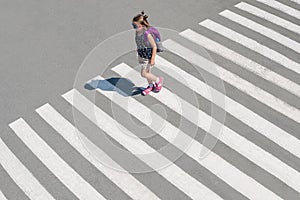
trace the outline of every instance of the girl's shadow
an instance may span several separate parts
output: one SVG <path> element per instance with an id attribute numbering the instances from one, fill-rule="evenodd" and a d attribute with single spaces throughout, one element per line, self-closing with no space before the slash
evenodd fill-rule
<path id="1" fill-rule="evenodd" d="M 98 88 L 105 91 L 115 91 L 122 95 L 123 96 L 134 96 L 142 93 L 140 92 L 146 88 L 135 86 L 132 81 L 126 78 L 125 78 L 114 77 L 103 80 L 93 80 L 88 83 L 85 84 L 84 88 L 88 90 L 93 90 Z"/>

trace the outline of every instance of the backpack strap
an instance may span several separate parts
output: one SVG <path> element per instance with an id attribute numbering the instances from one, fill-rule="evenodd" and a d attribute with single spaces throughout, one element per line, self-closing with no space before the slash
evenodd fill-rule
<path id="1" fill-rule="evenodd" d="M 151 46 L 148 39 L 148 35 L 151 34 L 154 39 L 155 40 L 156 40 L 156 36 L 157 37 L 154 30 L 155 28 L 151 26 L 149 29 L 144 32 L 144 40 L 149 48 Z"/>

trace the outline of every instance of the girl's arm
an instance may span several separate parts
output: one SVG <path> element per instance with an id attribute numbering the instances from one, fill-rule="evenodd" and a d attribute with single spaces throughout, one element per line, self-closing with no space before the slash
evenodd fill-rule
<path id="1" fill-rule="evenodd" d="M 150 62 L 151 65 L 154 65 L 155 63 L 155 58 L 157 50 L 157 47 L 155 42 L 154 39 L 150 33 L 148 36 L 148 40 L 151 45 L 152 49 L 152 56 Z"/>

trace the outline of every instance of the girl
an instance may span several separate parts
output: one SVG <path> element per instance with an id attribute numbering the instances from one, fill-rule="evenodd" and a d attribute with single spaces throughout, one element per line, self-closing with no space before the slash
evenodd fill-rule
<path id="1" fill-rule="evenodd" d="M 163 82 L 163 77 L 158 77 L 152 74 L 150 69 L 154 66 L 155 62 L 155 58 L 157 50 L 157 47 L 154 39 L 152 35 L 147 32 L 151 27 L 148 22 L 147 20 L 148 16 L 144 14 L 144 11 L 142 11 L 141 14 L 136 15 L 133 19 L 132 21 L 132 25 L 133 27 L 136 31 L 135 41 L 136 41 L 138 56 L 138 61 L 141 67 L 141 76 L 147 79 L 149 85 L 146 89 L 142 91 L 142 95 L 146 95 L 150 93 L 151 91 L 158 92 L 161 90 Z M 143 38 L 147 38 L 148 41 L 144 41 L 146 40 Z"/>

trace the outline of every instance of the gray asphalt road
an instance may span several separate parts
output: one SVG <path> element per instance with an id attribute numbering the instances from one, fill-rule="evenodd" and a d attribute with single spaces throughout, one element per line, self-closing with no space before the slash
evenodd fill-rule
<path id="1" fill-rule="evenodd" d="M 88 195 L 100 194 L 107 199 L 142 199 L 139 195 L 144 194 L 144 199 L 217 199 L 296 199 L 300 198 L 300 154 L 299 150 L 300 112 L 300 77 L 299 73 L 300 33 L 300 5 L 295 1 L 279 0 L 268 5 L 262 1 L 244 1 L 266 12 L 259 12 L 252 7 L 235 7 L 241 0 L 185 1 L 84 1 L 2 1 L 0 3 L 1 23 L 0 36 L 0 96 L 0 122 L 2 142 L 0 148 L 0 188 L 6 199 L 34 199 L 46 194 L 56 199 L 87 199 Z M 177 128 L 209 147 L 214 144 L 216 138 L 209 137 L 204 125 L 211 113 L 212 103 L 201 92 L 206 89 L 200 84 L 192 88 L 174 77 L 171 69 L 165 70 L 154 67 L 153 72 L 165 76 L 165 90 L 177 95 L 176 100 L 187 103 L 182 105 L 197 106 L 201 112 L 200 125 L 195 124 L 192 117 L 196 112 L 187 110 L 179 114 L 173 106 L 178 107 L 172 96 L 144 96 L 136 95 L 131 97 L 138 102 L 126 110 L 119 103 L 129 96 L 113 96 L 114 103 L 105 93 L 109 88 L 99 86 L 100 92 L 93 98 L 95 90 L 82 87 L 76 89 L 111 117 L 119 126 L 111 125 L 109 120 L 96 125 L 91 118 L 90 112 L 84 113 L 89 107 L 88 101 L 80 101 L 74 115 L 71 104 L 64 99 L 71 96 L 63 95 L 74 87 L 75 77 L 83 61 L 93 48 L 111 36 L 130 29 L 132 17 L 144 8 L 151 24 L 181 32 L 164 46 L 171 51 L 160 55 L 179 68 L 173 68 L 182 75 L 185 71 L 192 85 L 202 81 L 221 92 L 221 88 L 215 85 L 219 80 L 208 71 L 211 66 L 200 59 L 208 52 L 211 58 L 219 66 L 226 93 L 226 118 L 222 135 L 207 158 L 199 162 L 193 158 L 195 149 L 183 154 L 180 148 L 173 145 L 162 151 L 162 155 L 169 160 L 175 160 L 173 167 L 155 171 L 153 166 L 137 157 L 130 154 L 124 157 L 105 143 L 96 134 L 106 133 L 112 142 L 121 149 L 142 150 L 148 145 L 157 151 L 169 142 L 160 136 L 155 128 L 162 128 L 159 118 L 166 119 L 165 123 Z M 44 115 L 58 120 L 52 125 L 35 110 L 47 103 L 78 128 L 89 139 L 126 170 L 140 169 L 146 173 L 132 173 L 126 178 L 116 171 L 106 171 L 81 152 L 63 137 L 72 134 L 63 121 L 49 114 Z M 137 66 L 134 53 L 117 58 L 109 67 L 90 59 L 90 63 L 99 68 L 99 72 L 95 70 L 90 78 L 97 76 L 105 68 L 104 78 L 119 77 L 118 72 L 110 70 L 122 62 L 132 67 Z M 120 126 L 125 127 L 134 134 L 147 137 L 128 144 L 126 138 L 118 141 Z M 137 81 L 133 76 L 120 81 L 123 91 Z M 40 139 L 36 139 L 26 127 L 21 125 L 20 117 L 36 132 Z M 217 104 L 214 117 L 222 124 L 222 108 Z M 217 14 L 227 9 L 231 11 L 224 14 L 233 20 Z M 206 48 L 207 52 L 203 52 L 197 42 Z M 108 56 L 115 55 L 115 51 L 107 51 Z M 62 159 L 59 163 L 53 152 Z M 145 112 L 149 107 L 154 113 Z M 184 31 L 192 29 L 196 34 Z M 198 67 L 196 72 L 191 63 Z M 228 28 L 241 34 L 232 33 Z M 241 8 L 249 8 L 248 13 Z M 192 94 L 192 89 L 200 92 Z M 197 33 L 210 39 L 206 40 Z M 171 39 L 162 35 L 164 40 Z M 264 17 L 256 16 L 258 12 Z M 230 12 L 244 17 L 238 17 Z M 106 116 L 100 111 L 100 116 Z M 6 145 L 12 154 L 8 153 Z M 217 47 L 214 42 L 221 44 Z"/>

